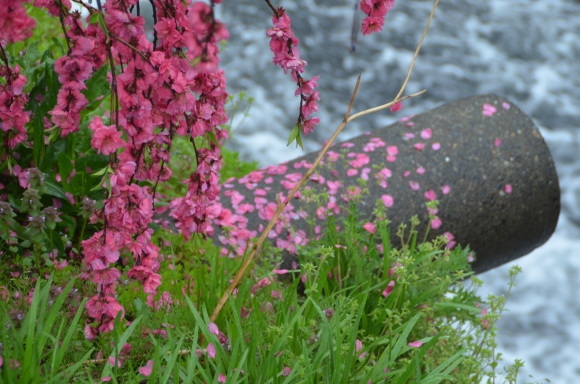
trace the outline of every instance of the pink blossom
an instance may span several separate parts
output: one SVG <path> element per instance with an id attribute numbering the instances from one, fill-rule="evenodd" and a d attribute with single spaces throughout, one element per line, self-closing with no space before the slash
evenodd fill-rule
<path id="1" fill-rule="evenodd" d="M 91 341 L 95 339 L 97 335 L 94 328 L 88 325 L 85 325 L 83 332 L 84 335 L 86 340 Z"/>
<path id="2" fill-rule="evenodd" d="M 367 167 L 364 167 L 361 171 L 361 176 L 360 174 L 361 179 L 365 180 L 369 180 L 369 175 L 371 171 L 371 168 Z"/>
<path id="3" fill-rule="evenodd" d="M 490 117 L 492 116 L 496 113 L 497 109 L 492 105 L 485 103 L 483 106 L 482 114 L 485 116 L 489 116 Z"/>
<path id="4" fill-rule="evenodd" d="M 337 153 L 333 151 L 328 151 L 326 154 L 328 161 L 332 162 L 336 162 L 340 157 L 340 154 Z"/>
<path id="5" fill-rule="evenodd" d="M 442 224 L 442 220 L 438 217 L 434 217 L 431 221 L 431 228 L 434 229 L 438 229 L 440 228 Z"/>
<path id="6" fill-rule="evenodd" d="M 500 147 L 502 143 L 502 140 L 500 138 L 496 138 L 494 141 L 494 146 L 496 147 Z"/>
<path id="7" fill-rule="evenodd" d="M 416 149 L 416 150 L 421 151 L 424 149 L 425 145 L 424 143 L 417 143 L 412 146 Z"/>
<path id="8" fill-rule="evenodd" d="M 211 322 L 210 322 L 208 326 L 209 330 L 211 334 L 219 335 L 219 329 L 217 325 L 215 323 Z"/>
<path id="9" fill-rule="evenodd" d="M 423 345 L 423 341 L 419 340 L 417 341 L 407 343 L 409 344 L 407 345 L 413 348 L 418 348 L 422 346 Z"/>
<path id="10" fill-rule="evenodd" d="M 140 374 L 146 377 L 150 376 L 152 372 L 153 366 L 153 360 L 148 360 L 148 361 L 145 366 L 139 367 L 138 370 Z"/>
<path id="11" fill-rule="evenodd" d="M 388 12 L 394 5 L 394 0 L 361 0 L 360 5 L 361 10 L 368 16 L 362 21 L 362 31 L 364 35 L 370 34 L 381 30 L 386 16 Z"/>
<path id="12" fill-rule="evenodd" d="M 422 130 L 420 135 L 422 136 L 420 137 L 426 140 L 430 139 L 432 136 L 432 132 L 431 128 L 427 128 L 423 130 Z"/>
<path id="13" fill-rule="evenodd" d="M 379 32 L 381 31 L 384 24 L 384 18 L 379 16 L 371 16 L 364 18 L 362 22 L 362 29 L 363 35 L 366 35 L 374 33 Z"/>
<path id="14" fill-rule="evenodd" d="M 122 360 L 117 357 L 113 356 L 110 356 L 108 359 L 109 364 L 114 367 L 120 368 L 122 365 Z"/>
<path id="15" fill-rule="evenodd" d="M 218 383 L 225 383 L 227 378 L 226 376 L 220 373 L 219 372 L 218 379 Z"/>
<path id="16" fill-rule="evenodd" d="M 454 235 L 450 232 L 446 232 L 441 236 L 444 236 L 446 240 L 446 249 L 452 249 L 454 248 L 456 244 Z"/>
<path id="17" fill-rule="evenodd" d="M 93 132 L 93 137 L 91 140 L 91 145 L 100 153 L 104 155 L 109 155 L 118 149 L 123 147 L 127 144 L 122 138 L 121 140 L 122 133 L 117 130 L 114 125 L 105 126 L 100 117 L 96 116 L 89 125 L 89 129 Z"/>
<path id="18" fill-rule="evenodd" d="M 318 81 L 319 76 L 315 76 L 309 80 L 300 79 L 299 82 L 301 84 L 297 90 L 295 91 L 295 95 L 297 96 L 301 94 L 305 96 L 309 96 L 313 94 L 315 88 L 319 87 L 318 86 L 317 79 Z"/>
<path id="19" fill-rule="evenodd" d="M 416 190 L 415 191 L 420 189 L 420 184 L 418 182 L 414 181 L 409 181 L 409 185 L 412 190 Z"/>
<path id="20" fill-rule="evenodd" d="M 287 376 L 291 373 L 291 369 L 292 368 L 284 366 L 283 370 L 281 374 L 283 376 Z"/>
<path id="21" fill-rule="evenodd" d="M 442 188 L 442 194 L 444 194 L 445 195 L 450 193 L 451 187 L 448 185 L 444 185 Z"/>
<path id="22" fill-rule="evenodd" d="M 363 344 L 361 340 L 357 339 L 356 338 L 355 346 L 356 352 L 358 352 L 363 348 Z M 359 360 L 360 359 L 364 359 L 367 356 L 367 352 L 364 352 L 358 355 Z"/>
<path id="23" fill-rule="evenodd" d="M 70 81 L 83 82 L 89 79 L 93 72 L 93 64 L 83 56 L 77 57 L 62 56 L 54 62 L 55 70 L 58 74 L 59 83 L 64 84 Z"/>
<path id="24" fill-rule="evenodd" d="M 108 284 L 106 285 L 113 284 L 122 274 L 115 268 L 111 269 L 107 269 L 97 270 L 93 272 L 91 280 L 95 283 L 100 284 Z"/>
<path id="25" fill-rule="evenodd" d="M 387 168 L 382 168 L 375 176 L 379 181 L 379 185 L 384 188 L 387 188 L 388 184 L 386 180 L 392 176 L 392 174 L 391 170 Z"/>
<path id="26" fill-rule="evenodd" d="M 377 228 L 376 227 L 372 222 L 368 222 L 363 225 L 363 228 L 369 232 L 369 233 L 373 234 L 375 233 Z"/>
<path id="27" fill-rule="evenodd" d="M 441 144 L 438 142 L 434 143 L 433 142 L 432 146 L 431 146 L 434 151 L 438 151 L 441 147 Z"/>
<path id="28" fill-rule="evenodd" d="M 214 359 L 216 355 L 216 351 L 215 347 L 213 343 L 209 343 L 206 349 L 206 352 L 209 358 Z"/>
<path id="29" fill-rule="evenodd" d="M 395 285 L 395 281 L 393 280 L 391 280 L 387 285 L 383 291 L 382 294 L 383 297 L 387 297 L 391 294 L 394 289 Z"/>
<path id="30" fill-rule="evenodd" d="M 359 168 L 369 163 L 370 159 L 368 155 L 364 154 L 356 154 L 356 155 L 355 159 L 350 161 L 349 164 L 354 168 Z"/>
<path id="31" fill-rule="evenodd" d="M 262 288 L 271 284 L 272 280 L 272 278 L 270 277 L 265 277 L 261 279 L 251 288 L 251 292 L 254 293 L 255 293 Z"/>
<path id="32" fill-rule="evenodd" d="M 504 190 L 506 194 L 511 194 L 513 189 L 511 185 L 512 184 L 507 184 L 504 186 Z"/>
<path id="33" fill-rule="evenodd" d="M 403 106 L 402 102 L 397 102 L 390 107 L 391 112 L 396 112 L 402 109 L 403 107 Z"/>
<path id="34" fill-rule="evenodd" d="M 328 180 L 326 183 L 328 188 L 328 193 L 331 195 L 333 195 L 337 193 L 339 188 L 343 187 L 342 186 L 342 183 L 339 181 Z"/>
<path id="35" fill-rule="evenodd" d="M 27 1 L 19 0 L 13 0 L 9 1 L 4 1 L 0 2 L 0 36 L 2 36 L 2 42 L 5 47 L 5 42 L 12 43 L 23 40 L 31 36 L 33 28 L 36 26 L 36 21 L 27 15 L 24 5 Z"/>
<path id="36" fill-rule="evenodd" d="M 381 196 L 381 199 L 383 203 L 386 207 L 392 207 L 394 203 L 394 201 L 393 197 L 387 194 Z"/>
<path id="37" fill-rule="evenodd" d="M 437 195 L 436 195 L 435 191 L 431 190 L 429 190 L 425 192 L 424 195 L 425 198 L 430 201 L 433 201 L 437 199 Z"/>

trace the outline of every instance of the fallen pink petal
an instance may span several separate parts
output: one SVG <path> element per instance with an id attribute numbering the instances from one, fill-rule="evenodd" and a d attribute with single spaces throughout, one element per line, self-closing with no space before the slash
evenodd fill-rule
<path id="1" fill-rule="evenodd" d="M 208 357 L 213 358 L 211 359 L 215 358 L 216 354 L 216 350 L 214 345 L 212 344 L 214 343 L 209 343 L 206 349 L 206 354 L 207 352 Z"/>
<path id="2" fill-rule="evenodd" d="M 210 332 L 211 333 L 215 335 L 219 335 L 219 329 L 217 325 L 215 323 L 211 322 L 210 322 L 208 327 Z"/>
<path id="3" fill-rule="evenodd" d="M 394 289 L 395 285 L 395 281 L 393 280 L 389 282 L 383 291 L 382 294 L 383 297 L 387 297 L 391 294 Z"/>
<path id="4" fill-rule="evenodd" d="M 150 376 L 152 372 L 153 364 L 153 360 L 148 360 L 147 364 L 146 365 L 139 368 L 138 369 L 139 373 L 146 377 Z"/>
<path id="5" fill-rule="evenodd" d="M 370 233 L 373 234 L 376 232 L 376 227 L 373 223 L 369 222 L 368 222 L 363 225 L 363 228 Z"/>

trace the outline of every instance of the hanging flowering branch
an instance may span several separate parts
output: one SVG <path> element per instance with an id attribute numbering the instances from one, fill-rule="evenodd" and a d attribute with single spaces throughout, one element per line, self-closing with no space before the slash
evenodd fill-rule
<path id="1" fill-rule="evenodd" d="M 394 5 L 395 0 L 360 0 L 360 8 L 366 15 L 362 22 L 362 28 L 363 36 L 381 31 L 387 14 L 392 8 Z"/>
<path id="2" fill-rule="evenodd" d="M 99 0 L 93 5 L 77 2 L 89 13 L 85 21 L 80 11 L 72 11 L 70 0 L 36 0 L 35 5 L 58 17 L 65 36 L 67 51 L 53 63 L 60 87 L 43 123 L 49 130 L 48 140 L 65 138 L 81 129 L 85 109 L 96 100 L 89 100 L 87 82 L 103 69 L 108 71 L 110 102 L 108 115 L 92 117 L 87 126 L 92 133 L 91 144 L 97 153 L 109 156 L 109 166 L 93 174 L 103 177 L 101 183 L 107 192 L 102 211 L 93 211 L 88 215 L 92 223 L 101 225 L 101 229 L 82 242 L 83 265 L 86 269 L 82 276 L 96 284 L 97 293 L 87 301 L 88 319 L 84 334 L 89 340 L 113 328 L 115 318 L 125 310 L 116 300 L 116 286 L 121 273 L 119 265 L 130 265 L 127 276 L 140 282 L 151 306 L 160 284 L 158 248 L 151 241 L 153 231 L 149 226 L 153 219 L 156 186 L 172 177 L 168 166 L 173 135 L 188 136 L 195 145 L 195 138 L 205 138 L 208 147 L 196 149 L 197 169 L 186 181 L 188 188 L 187 194 L 171 203 L 172 215 L 180 232 L 186 237 L 194 233 L 210 234 L 213 211 L 209 209 L 215 201 L 219 192 L 220 146 L 228 132 L 219 127 L 228 120 L 224 107 L 227 97 L 224 74 L 218 67 L 219 41 L 229 38 L 225 25 L 214 18 L 214 2 L 154 1 L 155 39 L 153 43 L 146 38 L 144 18 L 130 13 L 138 0 L 109 0 L 104 4 Z M 28 138 L 25 125 L 30 121 L 31 112 L 25 110 L 27 95 L 21 91 L 27 82 L 17 66 L 11 66 L 4 45 L 31 36 L 34 20 L 28 17 L 22 0 L 10 3 L 12 25 L 5 21 L 1 23 L 3 40 L 0 44 L 0 72 L 7 80 L 1 85 L 0 126 L 4 135 L 3 145 L 13 149 Z M 0 18 L 8 15 L 2 11 Z"/>
<path id="3" fill-rule="evenodd" d="M 289 71 L 298 88 L 295 92 L 296 96 L 300 95 L 300 107 L 299 114 L 296 125 L 289 135 L 288 145 L 295 141 L 302 148 L 301 133 L 306 134 L 312 132 L 314 128 L 321 120 L 317 117 L 311 117 L 311 114 L 318 111 L 319 92 L 314 89 L 318 87 L 317 81 L 320 76 L 316 76 L 309 80 L 302 77 L 307 62 L 300 58 L 300 53 L 298 48 L 299 40 L 295 35 L 291 27 L 291 20 L 284 8 L 274 8 L 269 0 L 265 1 L 273 12 L 272 21 L 274 27 L 269 29 L 266 34 L 270 39 L 270 48 L 274 54 L 273 63 L 283 69 L 286 74 Z"/>

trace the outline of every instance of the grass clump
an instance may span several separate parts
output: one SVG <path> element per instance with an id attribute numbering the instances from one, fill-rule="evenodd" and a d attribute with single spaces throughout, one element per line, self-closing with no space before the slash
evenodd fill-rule
<path id="1" fill-rule="evenodd" d="M 469 249 L 444 249 L 445 240 L 418 242 L 414 228 L 397 230 L 404 246 L 396 250 L 389 246 L 389 222 L 377 219 L 374 233 L 367 232 L 353 212 L 347 219 L 329 223 L 324 236 L 299 250 L 300 267 L 293 271 L 279 270 L 269 262 L 263 262 L 252 269 L 250 278 L 244 279 L 214 325 L 208 317 L 242 260 L 222 257 L 213 243 L 194 237 L 187 242 L 169 232 L 157 231 L 158 241 L 163 250 L 163 283 L 154 302 L 149 302 L 138 286 L 126 285 L 118 299 L 127 311 L 126 322 L 117 321 L 114 331 L 91 342 L 84 339 L 83 326 L 84 287 L 82 281 L 56 275 L 47 280 L 37 279 L 31 292 L 20 278 L 1 282 L 4 295 L 0 303 L 1 337 L 0 354 L 2 361 L 0 381 L 8 383 L 84 382 L 265 383 L 387 383 L 494 382 L 499 379 L 515 384 L 520 361 L 502 373 L 497 367 L 501 356 L 495 353 L 495 324 L 505 305 L 505 298 L 490 297 L 485 300 L 476 294 L 481 281 L 472 276 L 468 261 Z M 510 275 L 510 287 L 518 271 L 514 269 Z M 264 253 L 273 252 L 266 246 Z"/>

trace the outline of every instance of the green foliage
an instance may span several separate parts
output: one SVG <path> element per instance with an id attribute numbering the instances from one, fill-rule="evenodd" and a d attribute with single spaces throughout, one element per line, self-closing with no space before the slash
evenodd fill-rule
<path id="1" fill-rule="evenodd" d="M 163 293 L 155 298 L 156 311 L 146 304 L 147 298 L 137 286 L 126 285 L 118 300 L 126 308 L 129 324 L 117 323 L 111 335 L 98 337 L 93 344 L 84 340 L 79 314 L 63 304 L 70 301 L 73 284 L 81 298 L 86 287 L 78 283 L 69 283 L 60 295 L 50 294 L 68 278 L 55 276 L 56 282 L 37 285 L 33 302 L 21 324 L 13 319 L 14 303 L 2 303 L 2 321 L 11 325 L 2 332 L 4 365 L 13 360 L 33 369 L 2 369 L 3 380 L 9 384 L 29 377 L 32 382 L 90 382 L 108 377 L 113 382 L 137 382 L 146 378 L 137 370 L 151 360 L 153 368 L 150 378 L 157 382 L 217 382 L 219 374 L 226 375 L 228 383 L 402 383 L 481 382 L 485 380 L 515 383 L 522 362 L 518 361 L 503 373 L 497 369 L 501 356 L 495 353 L 495 323 L 505 306 L 505 298 L 490 297 L 486 300 L 477 295 L 478 279 L 464 280 L 471 275 L 467 261 L 468 250 L 445 250 L 442 238 L 430 243 L 419 243 L 413 230 L 399 230 L 404 246 L 400 249 L 390 248 L 388 221 L 378 221 L 376 234 L 366 232 L 354 214 L 338 224 L 344 229 L 338 233 L 331 220 L 324 237 L 298 250 L 302 266 L 292 281 L 284 283 L 276 278 L 268 261 L 257 265 L 229 300 L 216 322 L 222 335 L 211 333 L 208 313 L 212 311 L 240 265 L 241 260 L 223 257 L 213 243 L 194 237 L 185 242 L 176 235 L 161 230 L 156 233 L 163 255 L 163 284 L 158 291 L 169 293 L 172 301 L 162 301 Z M 210 343 L 215 349 L 215 358 L 207 354 Z M 519 270 L 513 269 L 510 278 L 510 287 Z M 118 358 L 122 365 L 110 364 Z M 41 359 L 51 364 L 38 364 Z M 392 283 L 392 291 L 385 290 Z"/>
<path id="2" fill-rule="evenodd" d="M 0 319 L 2 326 L 0 330 L 0 356 L 3 356 L 4 364 L 0 368 L 0 380 L 5 383 L 56 383 L 65 382 L 77 372 L 93 353 L 94 349 L 90 348 L 79 349 L 78 333 L 82 325 L 80 321 L 84 305 L 84 300 L 73 314 L 64 303 L 70 296 L 74 281 L 70 281 L 63 290 L 55 290 L 51 279 L 44 283 L 37 281 L 32 302 L 26 313 L 9 307 L 5 301 L 0 301 Z"/>

